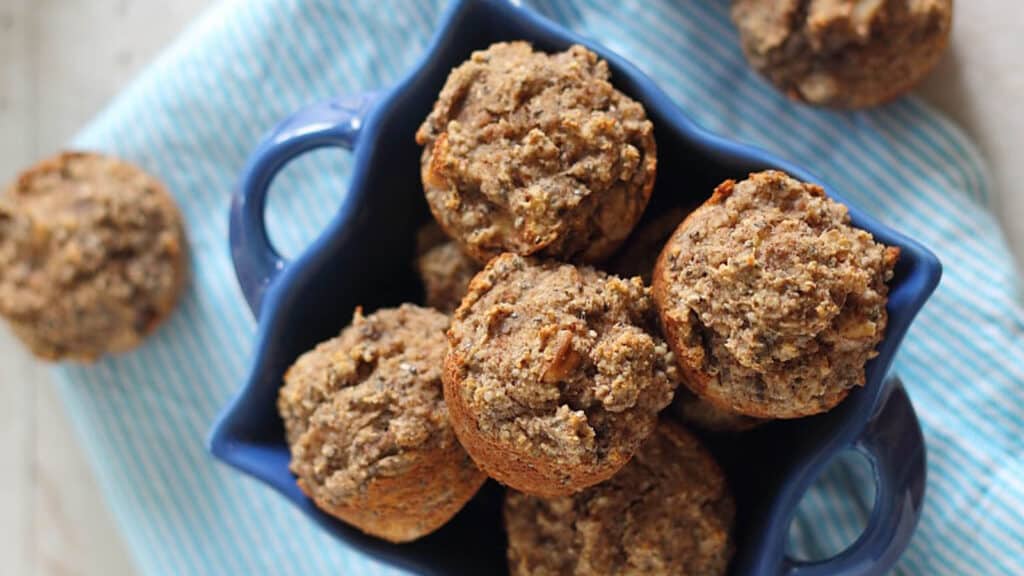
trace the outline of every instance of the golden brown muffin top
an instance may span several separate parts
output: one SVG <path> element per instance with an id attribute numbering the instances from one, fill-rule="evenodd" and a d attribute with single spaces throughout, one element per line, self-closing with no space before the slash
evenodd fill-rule
<path id="1" fill-rule="evenodd" d="M 795 180 L 779 171 L 757 172 L 738 184 L 728 180 L 717 188 L 713 197 L 693 214 L 676 230 L 660 257 L 653 288 L 664 325 L 679 327 L 671 341 L 679 355 L 715 380 L 710 389 L 698 392 L 733 410 L 761 417 L 792 417 L 815 413 L 833 406 L 851 387 L 864 384 L 864 364 L 873 357 L 886 325 L 887 280 L 891 279 L 898 251 L 875 242 L 870 233 L 852 227 L 846 207 L 828 198 L 821 187 Z"/>
<path id="2" fill-rule="evenodd" d="M 791 97 L 811 103 L 850 108 L 858 108 L 878 104 L 901 94 L 918 82 L 938 61 L 946 46 L 951 26 L 952 0 L 733 0 L 732 17 L 739 29 L 744 50 L 751 63 Z"/>
<path id="3" fill-rule="evenodd" d="M 655 427 L 657 413 L 669 403 L 678 378 L 672 353 L 656 331 L 656 318 L 649 292 L 638 278 L 625 280 L 585 267 L 535 260 L 508 253 L 493 259 L 472 282 L 448 333 L 450 346 L 445 373 L 455 377 L 456 390 L 475 419 L 476 431 L 510 450 L 570 467 L 600 468 L 621 466 Z"/>
<path id="4" fill-rule="evenodd" d="M 117 159 L 92 153 L 67 152 L 37 164 L 22 175 L 0 195 L 0 311 L 37 355 L 51 359 L 69 358 L 91 360 L 107 352 L 123 351 L 137 343 L 173 309 L 186 275 L 184 235 L 180 213 L 163 185 L 140 169 Z"/>
<path id="5" fill-rule="evenodd" d="M 504 518 L 509 540 L 508 552 L 510 572 L 513 576 L 586 576 L 635 574 L 648 576 L 713 575 L 725 573 L 733 551 L 730 534 L 735 508 L 722 472 L 713 459 L 693 436 L 677 425 L 663 421 L 626 466 L 610 480 L 570 496 L 545 499 L 508 490 L 504 508 Z"/>
<path id="6" fill-rule="evenodd" d="M 422 169 L 427 201 L 442 227 L 481 263 L 504 251 L 595 262 L 609 255 L 626 238 L 646 207 L 654 180 L 656 157 L 653 129 L 641 105 L 612 87 L 607 63 L 580 45 L 558 54 L 537 53 L 525 42 L 498 43 L 474 54 L 451 72 L 433 109 L 416 134 L 417 142 L 425 146 Z"/>
<path id="7" fill-rule="evenodd" d="M 442 392 L 441 371 L 445 350 L 444 331 L 448 326 L 448 317 L 436 311 L 404 303 L 398 308 L 380 310 L 366 317 L 357 309 L 352 322 L 339 336 L 319 344 L 315 349 L 302 355 L 288 371 L 279 394 L 278 406 L 292 451 L 292 470 L 314 488 L 314 497 L 336 504 L 362 490 L 368 481 L 378 476 L 397 476 L 416 462 L 416 454 L 432 447 L 456 442 L 448 421 Z"/>

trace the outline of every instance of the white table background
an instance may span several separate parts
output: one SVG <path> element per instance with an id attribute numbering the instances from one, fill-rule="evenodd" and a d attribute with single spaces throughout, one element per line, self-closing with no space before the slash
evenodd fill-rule
<path id="1" fill-rule="evenodd" d="M 57 150 L 199 12 L 214 0 L 0 0 L 0 185 L 12 179 L 20 168 Z M 4 464 L 0 479 L 0 574 L 92 575 L 113 576 L 133 573 L 132 563 L 106 509 L 44 368 L 19 347 L 6 328 L 0 328 L 0 452 Z M 959 0 L 956 5 L 952 51 L 918 93 L 949 114 L 975 138 L 988 162 L 993 178 L 996 207 L 1019 262 L 1024 262 L 1024 186 L 1016 182 L 1024 141 L 1024 2 L 1016 0 Z"/>

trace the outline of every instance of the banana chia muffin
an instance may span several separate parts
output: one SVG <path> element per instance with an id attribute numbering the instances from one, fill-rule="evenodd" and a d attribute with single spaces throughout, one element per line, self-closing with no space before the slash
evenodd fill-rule
<path id="1" fill-rule="evenodd" d="M 644 211 L 655 180 L 656 152 L 652 126 L 641 105 L 612 87 L 607 63 L 580 45 L 558 54 L 535 52 L 527 42 L 496 43 L 485 50 L 474 52 L 469 60 L 452 70 L 431 112 L 415 136 L 423 147 L 422 176 L 427 201 L 438 223 L 481 264 L 503 252 L 596 262 L 609 256 L 626 238 Z"/>
<path id="2" fill-rule="evenodd" d="M 436 311 L 405 304 L 397 308 L 380 310 L 366 317 L 357 309 L 352 322 L 341 334 L 301 356 L 286 374 L 278 401 L 292 455 L 291 468 L 303 490 L 321 509 L 367 533 L 394 542 L 412 541 L 441 527 L 469 501 L 486 479 L 455 439 L 442 393 L 441 370 L 446 344 L 443 336 L 449 318 Z"/>
<path id="3" fill-rule="evenodd" d="M 938 62 L 948 43 L 953 9 L 952 0 L 733 0 L 732 17 L 739 29 L 743 49 L 751 64 L 790 97 L 813 104 L 849 108 L 860 108 L 879 104 L 903 94 L 919 82 Z"/>
<path id="4" fill-rule="evenodd" d="M 572 495 L 548 499 L 507 491 L 504 509 L 504 519 L 509 542 L 508 555 L 510 574 L 514 576 L 579 576 L 624 575 L 664 576 L 725 574 L 734 549 L 730 536 L 735 506 L 722 472 L 712 457 L 693 436 L 678 425 L 663 421 L 630 462 L 610 480 Z"/>
<path id="5" fill-rule="evenodd" d="M 653 292 L 668 342 L 676 352 L 686 384 L 695 394 L 727 410 L 761 418 L 795 418 L 827 411 L 840 402 L 853 387 L 865 384 L 864 365 L 873 356 L 886 328 L 887 282 L 891 279 L 899 251 L 876 242 L 868 232 L 851 227 L 846 207 L 828 198 L 821 187 L 798 181 L 776 170 L 753 174 L 741 183 L 727 181 L 678 228 L 662 252 L 654 273 Z"/>
<path id="6" fill-rule="evenodd" d="M 18 337 L 41 359 L 92 361 L 105 354 L 126 351 L 136 346 L 174 310 L 187 278 L 187 253 L 181 216 L 170 194 L 158 180 L 124 161 L 94 153 L 67 152 L 39 163 L 25 172 L 0 195 L 0 315 L 6 317 Z"/>
<path id="7" fill-rule="evenodd" d="M 464 252 L 457 243 L 447 238 L 436 224 L 431 224 L 420 230 L 417 240 L 418 257 L 415 264 L 424 288 L 425 305 L 450 314 L 458 307 L 472 279 L 480 270 L 481 266 Z"/>
<path id="8" fill-rule="evenodd" d="M 457 436 L 478 465 L 496 480 L 523 492 L 548 496 L 568 494 L 604 480 L 621 468 L 655 427 L 658 412 L 670 403 L 678 379 L 674 357 L 657 330 L 657 318 L 649 293 L 639 278 L 624 280 L 587 267 L 531 259 L 508 253 L 494 259 L 473 280 L 448 332 L 449 350 L 445 360 L 445 396 Z"/>

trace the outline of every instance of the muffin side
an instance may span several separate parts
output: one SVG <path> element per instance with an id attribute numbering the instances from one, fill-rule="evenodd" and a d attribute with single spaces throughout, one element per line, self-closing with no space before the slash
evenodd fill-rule
<path id="1" fill-rule="evenodd" d="M 715 433 L 736 433 L 749 431 L 769 421 L 768 419 L 755 418 L 725 409 L 694 394 L 686 386 L 682 386 L 677 389 L 675 397 L 669 409 L 671 414 L 681 422 L 693 428 Z"/>
<path id="2" fill-rule="evenodd" d="M 846 207 L 828 198 L 820 187 L 800 182 L 778 171 L 755 173 L 743 182 L 726 181 L 716 189 L 712 197 L 686 219 L 663 250 L 654 274 L 653 292 L 667 339 L 677 354 L 687 386 L 699 396 L 725 409 L 760 418 L 794 418 L 826 411 L 840 402 L 854 386 L 864 385 L 864 367 L 885 332 L 888 286 L 899 251 L 876 243 L 868 232 L 851 227 Z"/>

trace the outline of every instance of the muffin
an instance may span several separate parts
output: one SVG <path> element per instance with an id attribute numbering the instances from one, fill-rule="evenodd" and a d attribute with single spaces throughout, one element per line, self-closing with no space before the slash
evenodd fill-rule
<path id="1" fill-rule="evenodd" d="M 474 278 L 448 332 L 449 349 L 445 359 L 445 396 L 456 433 L 470 455 L 491 477 L 522 492 L 546 496 L 565 495 L 607 479 L 621 468 L 655 427 L 658 412 L 670 403 L 678 379 L 674 356 L 657 331 L 655 310 L 647 289 L 638 278 L 624 280 L 587 267 L 531 259 L 508 253 L 495 258 Z"/>
<path id="2" fill-rule="evenodd" d="M 321 509 L 367 533 L 394 542 L 408 542 L 437 530 L 456 514 L 487 479 L 476 467 L 453 435 L 442 393 L 441 370 L 446 345 L 443 336 L 449 318 L 436 311 L 405 304 L 397 308 L 380 310 L 366 317 L 357 309 L 352 322 L 342 333 L 301 356 L 287 372 L 277 401 L 292 454 L 291 467 L 300 487 Z"/>
<path id="3" fill-rule="evenodd" d="M 91 153 L 65 152 L 29 168 L 0 195 L 0 314 L 8 320 L 15 334 L 41 359 L 92 361 L 107 353 L 119 353 L 135 347 L 173 312 L 187 278 L 187 252 L 181 216 L 170 194 L 158 180 L 122 160 Z"/>
<path id="4" fill-rule="evenodd" d="M 417 240 L 418 256 L 415 264 L 424 288 L 424 301 L 427 306 L 451 314 L 459 305 L 468 288 L 470 281 L 482 268 L 477 262 L 465 254 L 458 244 L 446 237 L 436 225 L 432 224 L 421 229 Z"/>
<path id="5" fill-rule="evenodd" d="M 790 97 L 812 104 L 846 108 L 861 108 L 880 104 L 907 92 L 935 67 L 946 47 L 951 29 L 952 0 L 816 0 L 812 2 L 793 0 L 732 0 L 732 17 L 739 30 L 743 49 L 751 65 Z"/>
<path id="6" fill-rule="evenodd" d="M 503 513 L 508 539 L 509 572 L 513 576 L 590 576 L 628 574 L 663 576 L 725 574 L 733 551 L 730 533 L 736 509 L 722 472 L 714 460 L 693 436 L 677 425 L 663 421 L 654 434 L 623 469 L 608 481 L 573 495 L 547 499 L 509 491 L 506 496 Z"/>
<path id="7" fill-rule="evenodd" d="M 846 207 L 828 198 L 820 186 L 800 182 L 778 171 L 755 173 L 743 182 L 724 181 L 707 201 L 680 225 L 661 253 L 654 273 L 653 292 L 667 340 L 677 355 L 686 385 L 696 394 L 726 410 L 761 418 L 795 418 L 827 411 L 839 403 L 853 387 L 865 384 L 864 368 L 885 333 L 888 286 L 899 251 L 876 242 L 869 233 L 852 227 Z"/>
<path id="8" fill-rule="evenodd" d="M 677 389 L 676 395 L 670 407 L 671 413 L 680 421 L 694 428 L 709 432 L 724 433 L 744 432 L 755 428 L 768 420 L 752 417 L 726 410 L 695 395 L 684 386 Z"/>
<path id="9" fill-rule="evenodd" d="M 478 52 L 451 72 L 432 110 L 416 134 L 417 142 L 424 146 L 421 169 L 427 203 L 441 227 L 481 264 L 503 252 L 593 262 L 606 258 L 626 239 L 647 205 L 655 179 L 656 152 L 652 126 L 642 106 L 612 87 L 607 63 L 581 45 L 553 55 L 535 51 L 525 42 L 498 43 Z"/>

